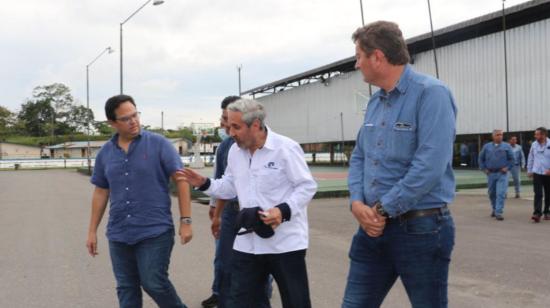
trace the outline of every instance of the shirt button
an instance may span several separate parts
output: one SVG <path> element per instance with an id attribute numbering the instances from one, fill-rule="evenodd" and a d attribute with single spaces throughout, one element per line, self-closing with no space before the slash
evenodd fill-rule
<path id="1" fill-rule="evenodd" d="M 129 214 L 126 216 L 129 218 L 132 216 Z"/>
<path id="2" fill-rule="evenodd" d="M 377 144 L 379 146 L 381 146 L 382 145 L 382 141 L 378 141 Z"/>
<path id="3" fill-rule="evenodd" d="M 126 172 L 125 175 L 128 176 L 128 172 Z"/>
<path id="4" fill-rule="evenodd" d="M 128 187 L 125 188 L 128 192 L 129 188 Z"/>
<path id="5" fill-rule="evenodd" d="M 385 122 L 382 122 L 381 125 L 383 128 L 385 126 Z"/>
<path id="6" fill-rule="evenodd" d="M 378 161 L 374 161 L 374 165 L 376 166 L 380 163 Z"/>
<path id="7" fill-rule="evenodd" d="M 126 201 L 126 204 L 130 204 L 130 201 Z"/>
<path id="8" fill-rule="evenodd" d="M 125 159 L 125 162 L 128 162 L 128 159 Z"/>

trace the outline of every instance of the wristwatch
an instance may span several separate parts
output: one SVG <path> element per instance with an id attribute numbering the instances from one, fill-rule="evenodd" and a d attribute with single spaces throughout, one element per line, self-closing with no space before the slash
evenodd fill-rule
<path id="1" fill-rule="evenodd" d="M 190 217 L 181 217 L 180 220 L 181 223 L 187 225 L 191 225 L 192 223 L 192 218 Z"/>
<path id="2" fill-rule="evenodd" d="M 378 201 L 374 204 L 373 208 L 379 215 L 384 217 L 389 218 L 389 216 L 388 214 L 383 207 L 382 203 L 379 201 Z"/>

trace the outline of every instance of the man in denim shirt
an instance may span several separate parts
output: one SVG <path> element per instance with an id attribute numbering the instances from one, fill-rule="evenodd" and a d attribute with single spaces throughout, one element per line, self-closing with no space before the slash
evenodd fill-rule
<path id="1" fill-rule="evenodd" d="M 454 224 L 447 206 L 454 199 L 455 181 L 451 164 L 455 137 L 456 108 L 452 94 L 442 82 L 432 77 L 415 72 L 408 63 L 410 59 L 405 41 L 397 24 L 380 20 L 358 29 L 352 36 L 356 49 L 356 68 L 360 70 L 366 82 L 377 86 L 381 89 L 373 94 L 368 104 L 364 123 L 359 132 L 354 150 L 351 157 L 348 181 L 352 213 L 361 226 L 353 239 L 350 250 L 350 269 L 342 307 L 379 307 L 398 277 L 403 283 L 413 307 L 447 307 L 447 285 L 449 264 L 454 242 Z"/>
<path id="2" fill-rule="evenodd" d="M 132 97 L 125 95 L 118 95 L 111 98 L 106 102 L 105 109 L 109 124 L 116 129 L 116 134 L 101 149 L 96 158 L 94 170 L 91 181 L 95 186 L 92 203 L 92 212 L 89 227 L 87 246 L 90 255 L 97 256 L 97 230 L 107 205 L 110 200 L 109 218 L 107 229 L 107 234 L 112 265 L 117 284 L 117 293 L 120 307 L 137 308 L 142 307 L 142 287 L 160 307 L 185 307 L 168 277 L 168 270 L 175 233 L 171 210 L 171 200 L 169 192 L 169 180 L 182 166 L 181 159 L 172 144 L 162 136 L 140 129 L 139 115 Z M 181 222 L 179 229 L 182 244 L 189 242 L 192 236 L 189 185 L 178 182 L 178 197 Z"/>
<path id="3" fill-rule="evenodd" d="M 504 204 L 506 197 L 508 185 L 508 172 L 514 165 L 514 160 L 513 151 L 510 145 L 503 141 L 503 131 L 498 129 L 493 131 L 492 137 L 494 141 L 484 145 L 479 155 L 479 161 L 480 169 L 484 171 L 487 175 L 488 183 L 488 192 L 492 208 L 492 212 L 491 216 L 500 221 L 504 220 L 502 214 L 503 214 Z"/>
<path id="4" fill-rule="evenodd" d="M 525 156 L 523 152 L 522 146 L 517 144 L 517 136 L 510 136 L 509 142 L 513 152 L 514 160 L 514 164 L 510 172 L 512 176 L 515 189 L 515 198 L 520 198 L 521 186 L 521 170 L 526 167 L 526 161 Z"/>

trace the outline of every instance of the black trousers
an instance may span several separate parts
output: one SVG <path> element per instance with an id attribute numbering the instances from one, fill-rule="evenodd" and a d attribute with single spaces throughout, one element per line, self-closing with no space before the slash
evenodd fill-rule
<path id="1" fill-rule="evenodd" d="M 542 216 L 542 211 L 543 190 L 544 192 L 544 214 L 546 215 L 550 214 L 550 176 L 537 174 L 533 174 L 533 178 L 534 192 L 535 193 L 534 200 L 534 215 Z"/>
<path id="2" fill-rule="evenodd" d="M 230 308 L 255 308 L 260 306 L 265 300 L 265 283 L 270 273 L 277 283 L 281 296 L 281 300 L 284 308 L 310 308 L 311 306 L 305 258 L 306 254 L 306 250 L 302 250 L 279 254 L 269 254 L 257 255 L 244 253 L 234 250 L 233 253 L 233 269 L 231 279 L 231 289 L 227 307 Z"/>

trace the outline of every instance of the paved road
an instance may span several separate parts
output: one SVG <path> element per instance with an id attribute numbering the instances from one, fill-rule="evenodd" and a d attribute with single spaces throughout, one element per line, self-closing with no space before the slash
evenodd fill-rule
<path id="1" fill-rule="evenodd" d="M 0 307 L 116 307 L 115 283 L 111 270 L 106 241 L 102 236 L 99 245 L 100 255 L 93 259 L 88 256 L 84 245 L 88 223 L 92 188 L 85 176 L 66 170 L 0 172 Z M 457 242 L 452 264 L 449 293 L 452 307 L 486 307 L 505 308 L 548 307 L 550 300 L 550 222 L 534 225 L 529 222 L 532 201 L 520 199 L 508 199 L 504 222 L 496 222 L 488 217 L 489 211 L 485 196 L 481 190 L 478 194 L 460 194 L 452 207 L 457 227 Z M 347 253 L 356 225 L 346 207 L 347 199 L 314 200 L 310 208 L 311 246 L 308 252 L 308 263 L 313 307 L 340 307 L 348 266 Z M 200 307 L 200 301 L 208 296 L 212 273 L 211 263 L 214 246 L 208 230 L 207 207 L 194 203 L 193 210 L 195 237 L 189 245 L 176 247 L 172 256 L 171 277 L 180 294 L 190 308 Z M 384 307 L 409 307 L 405 292 L 399 281 L 386 299 Z M 150 299 L 146 298 L 145 307 L 156 307 Z M 281 307 L 276 293 L 273 307 Z"/>

